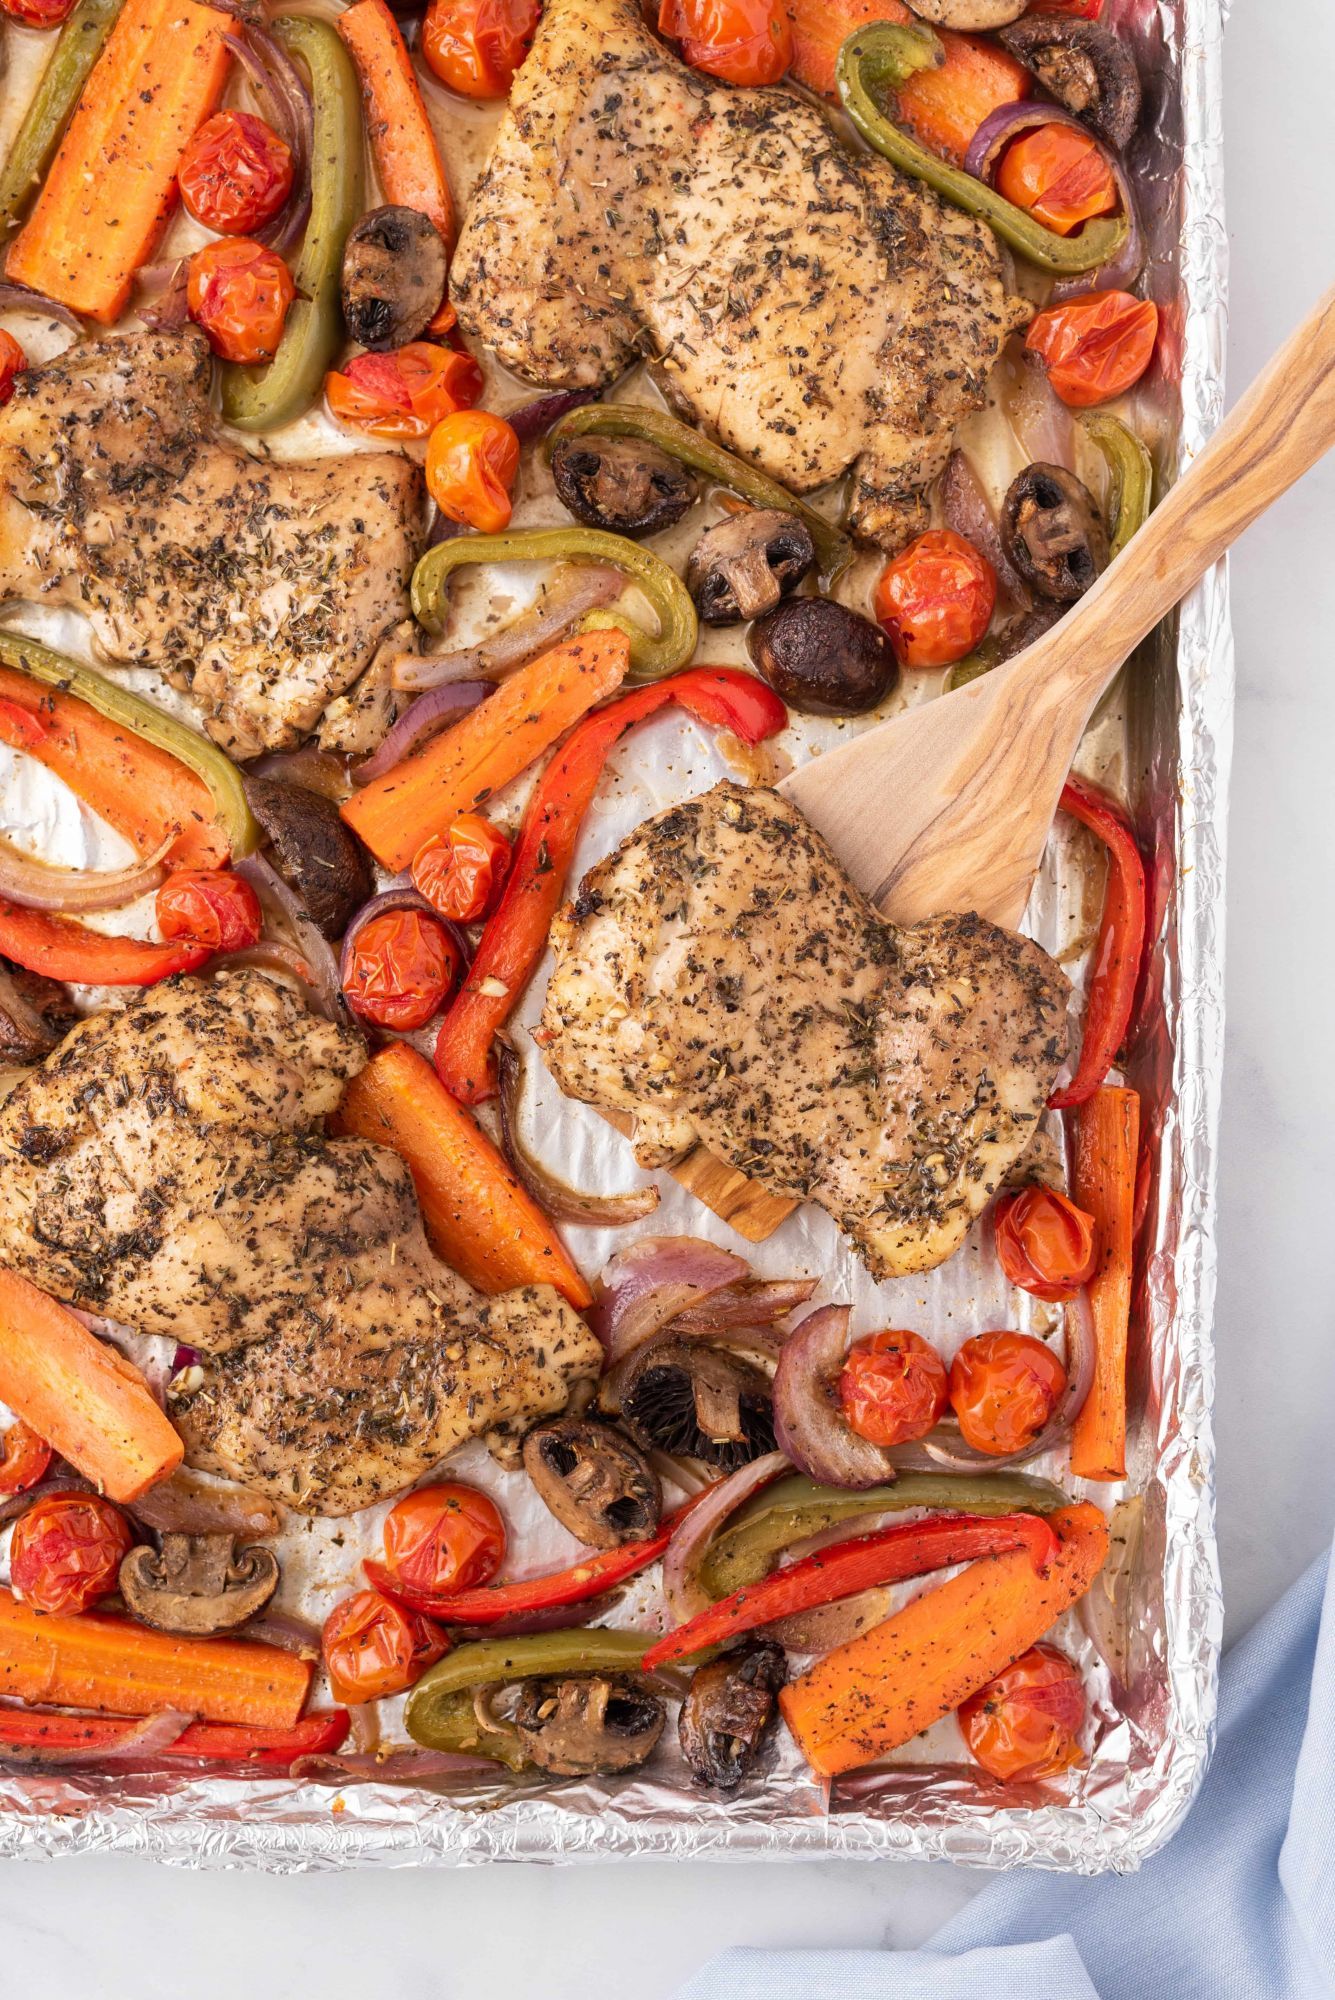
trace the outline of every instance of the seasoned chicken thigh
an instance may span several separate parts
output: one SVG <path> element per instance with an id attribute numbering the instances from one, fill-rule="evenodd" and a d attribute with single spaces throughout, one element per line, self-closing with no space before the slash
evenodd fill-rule
<path id="1" fill-rule="evenodd" d="M 647 1168 L 668 1164 L 698 1140 L 778 1194 L 813 1200 L 830 1211 L 878 1279 L 927 1270 L 947 1259 L 1031 1139 L 1065 1052 L 1065 977 L 1038 946 L 972 915 L 946 915 L 904 929 L 884 922 L 846 879 L 828 848 L 793 805 L 771 791 L 724 784 L 645 823 L 589 874 L 552 929 L 556 959 L 538 1037 L 548 1064 L 565 1093 L 633 1118 L 635 1155 Z"/>
<path id="2" fill-rule="evenodd" d="M 468 211 L 452 267 L 451 294 L 463 325 L 521 374 L 540 384 L 599 388 L 645 356 L 674 406 L 799 493 L 820 487 L 855 466 L 850 519 L 860 532 L 892 550 L 928 524 L 923 491 L 945 463 L 957 421 L 982 403 L 988 374 L 1008 334 L 1030 316 L 1023 302 L 1008 296 L 992 233 L 874 155 L 845 148 L 818 107 L 784 89 L 733 89 L 687 69 L 645 26 L 637 0 L 548 0 L 534 45 L 516 79 L 490 158 Z"/>

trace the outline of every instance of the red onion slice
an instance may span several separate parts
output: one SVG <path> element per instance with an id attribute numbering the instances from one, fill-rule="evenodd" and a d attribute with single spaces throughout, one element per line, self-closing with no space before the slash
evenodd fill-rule
<path id="1" fill-rule="evenodd" d="M 808 1611 L 795 1613 L 775 1621 L 762 1629 L 787 1649 L 800 1653 L 824 1654 L 858 1637 L 871 1626 L 882 1622 L 892 1613 L 894 1594 L 892 1588 L 883 1586 Z"/>
<path id="2" fill-rule="evenodd" d="M 974 545 L 992 566 L 1001 588 L 1018 607 L 1027 610 L 1032 606 L 1032 594 L 1009 561 L 993 507 L 967 456 L 957 448 L 951 453 L 941 485 L 941 501 L 947 525 Z"/>
<path id="3" fill-rule="evenodd" d="M 46 295 L 10 281 L 0 281 L 0 312 L 27 311 L 65 325 L 81 336 L 84 332 L 83 322 L 73 309 Z"/>
<path id="4" fill-rule="evenodd" d="M 295 891 L 262 855 L 251 854 L 235 864 L 235 872 L 249 880 L 257 892 L 268 921 L 272 917 L 279 932 L 286 928 L 289 942 L 294 945 L 307 975 L 303 981 L 316 1008 L 334 1022 L 347 1022 L 350 1018 L 343 998 L 339 967 L 329 944 L 311 920 Z M 246 954 L 233 954 L 219 962 L 219 969 L 235 966 L 250 956 Z"/>
<path id="5" fill-rule="evenodd" d="M 571 410 L 597 400 L 602 392 L 598 390 L 573 390 L 554 392 L 505 413 L 505 418 L 522 446 L 544 436 L 559 419 Z"/>
<path id="6" fill-rule="evenodd" d="M 357 767 L 352 778 L 353 786 L 360 786 L 382 777 L 434 737 L 482 702 L 494 691 L 492 684 L 478 681 L 458 681 L 439 686 L 413 702 L 392 726 L 373 755 Z"/>
<path id="7" fill-rule="evenodd" d="M 19 906 L 38 910 L 73 914 L 121 908 L 158 888 L 166 874 L 160 860 L 172 840 L 165 841 L 155 855 L 114 871 L 56 866 L 26 854 L 0 835 L 0 896 Z"/>
<path id="8" fill-rule="evenodd" d="M 0 1763 L 47 1767 L 139 1763 L 161 1755 L 171 1747 L 195 1718 L 190 1714 L 172 1711 L 162 1711 L 140 1720 L 127 1722 L 125 1735 L 110 1744 L 102 1743 L 73 1746 L 13 1746 L 0 1749 Z"/>
<path id="9" fill-rule="evenodd" d="M 269 1538 L 281 1532 L 282 1514 L 272 1501 L 238 1486 L 206 1484 L 181 1470 L 148 1489 L 126 1507 L 135 1519 L 158 1531 L 203 1535 L 229 1533 L 257 1538 Z"/>
<path id="10" fill-rule="evenodd" d="M 188 294 L 189 259 L 182 258 L 170 266 L 143 267 L 138 274 L 139 283 L 153 286 L 154 295 L 148 303 L 138 308 L 139 317 L 145 326 L 155 330 L 171 331 L 184 327 L 189 317 Z M 165 273 L 158 284 L 157 277 L 160 272 Z"/>
<path id="11" fill-rule="evenodd" d="M 680 1314 L 714 1293 L 751 1275 L 743 1259 L 703 1239 L 675 1236 L 648 1236 L 620 1252 L 608 1263 L 598 1282 L 588 1321 L 605 1348 L 609 1364 L 614 1364 L 665 1327 Z"/>
<path id="12" fill-rule="evenodd" d="M 711 1335 L 734 1329 L 760 1330 L 773 1327 L 777 1321 L 807 1302 L 816 1288 L 818 1280 L 813 1278 L 769 1280 L 748 1279 L 714 1294 L 679 1314 L 674 1322 L 674 1331 Z"/>
<path id="13" fill-rule="evenodd" d="M 1067 1386 L 1048 1423 L 1030 1443 L 1013 1453 L 998 1456 L 977 1451 L 961 1439 L 944 1442 L 935 1433 L 922 1440 L 922 1449 L 933 1467 L 968 1473 L 984 1470 L 999 1470 L 1027 1463 L 1059 1445 L 1067 1436 L 1092 1387 L 1096 1357 L 1094 1325 L 1086 1287 L 1082 1287 L 1065 1305 Z M 910 1469 L 897 1450 L 902 1469 Z"/>
<path id="14" fill-rule="evenodd" d="M 294 1614 L 269 1608 L 258 1618 L 248 1622 L 244 1628 L 244 1637 L 269 1645 L 308 1661 L 319 1660 L 322 1645 L 320 1627 Z"/>
<path id="15" fill-rule="evenodd" d="M 773 1399 L 776 1441 L 797 1468 L 818 1483 L 852 1489 L 868 1487 L 894 1480 L 897 1470 L 890 1454 L 861 1438 L 843 1421 L 828 1387 L 842 1366 L 847 1346 L 850 1308 L 828 1305 L 808 1315 L 790 1336 L 779 1358 L 773 1385 Z"/>
<path id="16" fill-rule="evenodd" d="M 575 1189 L 552 1174 L 527 1151 L 520 1134 L 524 1066 L 512 1045 L 501 1036 L 496 1045 L 498 1065 L 501 1148 L 519 1180 L 548 1215 L 557 1221 L 615 1227 L 644 1219 L 658 1207 L 660 1196 L 655 1186 L 604 1197 Z"/>
<path id="17" fill-rule="evenodd" d="M 663 1596 L 674 1624 L 685 1623 L 712 1603 L 697 1577 L 706 1548 L 726 1519 L 743 1503 L 789 1467 L 782 1451 L 763 1456 L 740 1468 L 718 1484 L 693 1506 L 673 1535 L 663 1558 Z"/>
<path id="18" fill-rule="evenodd" d="M 613 603 L 627 586 L 623 573 L 606 564 L 562 564 L 538 599 L 493 636 L 473 646 L 442 653 L 398 654 L 390 664 L 391 685 L 400 690 L 433 689 L 455 681 L 499 680 L 571 633 L 587 612 Z"/>
<path id="19" fill-rule="evenodd" d="M 985 118 L 975 133 L 965 157 L 965 171 L 991 186 L 995 167 L 1007 143 L 1024 130 L 1055 124 L 1077 131 L 1093 143 L 1110 168 L 1117 185 L 1120 202 L 1130 225 L 1125 241 L 1107 264 L 1091 272 L 1057 282 L 1053 297 L 1069 297 L 1085 291 L 1128 288 L 1141 275 L 1145 260 L 1145 246 L 1133 191 L 1119 155 L 1077 117 L 1056 104 L 1031 100 L 1001 106 Z"/>
<path id="20" fill-rule="evenodd" d="M 0 1528 L 25 1512 L 35 1503 L 58 1494 L 76 1491 L 89 1493 L 93 1490 L 88 1481 L 71 1469 L 51 1472 L 34 1485 L 18 1493 L 0 1497 Z"/>
<path id="21" fill-rule="evenodd" d="M 289 1768 L 289 1777 L 298 1782 L 340 1783 L 348 1779 L 380 1780 L 404 1785 L 460 1776 L 505 1776 L 505 1766 L 494 1760 L 464 1754 L 424 1750 L 395 1749 L 388 1752 L 333 1754 L 317 1753 L 297 1758 Z"/>

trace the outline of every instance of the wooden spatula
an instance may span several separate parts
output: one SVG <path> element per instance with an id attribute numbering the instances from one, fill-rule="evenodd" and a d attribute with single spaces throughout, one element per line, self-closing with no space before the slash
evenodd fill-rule
<path id="1" fill-rule="evenodd" d="M 822 832 L 858 887 L 891 919 L 908 923 L 948 910 L 975 910 L 1008 927 L 1021 918 L 1078 741 L 1097 702 L 1127 657 L 1259 515 L 1335 444 L 1335 296 L 1333 289 L 1285 345 L 1120 556 L 1063 620 L 1025 653 L 949 696 L 921 704 L 797 769 L 779 787 Z M 674 1169 L 675 1176 L 751 1241 L 763 1240 L 796 1205 L 765 1191 L 699 1147 Z"/>

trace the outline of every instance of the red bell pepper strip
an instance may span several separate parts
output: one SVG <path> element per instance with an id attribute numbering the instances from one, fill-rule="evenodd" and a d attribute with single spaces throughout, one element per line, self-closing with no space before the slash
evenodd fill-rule
<path id="1" fill-rule="evenodd" d="M 195 971 L 213 955 L 210 947 L 186 941 L 158 944 L 127 937 L 106 935 L 62 915 L 20 907 L 0 899 L 0 954 L 26 969 L 59 981 L 108 986 L 150 986 L 172 974 Z"/>
<path id="2" fill-rule="evenodd" d="M 1070 777 L 1062 790 L 1060 807 L 1098 835 L 1108 849 L 1109 873 L 1078 1066 L 1070 1082 L 1047 1100 L 1051 1109 L 1069 1109 L 1087 1102 L 1104 1081 L 1126 1037 L 1131 1021 L 1147 931 L 1147 888 L 1143 862 L 1129 818 L 1113 800 L 1081 778 Z"/>
<path id="3" fill-rule="evenodd" d="M 1041 1574 L 1058 1550 L 1058 1536 L 1043 1517 L 1024 1514 L 993 1517 L 941 1514 L 894 1526 L 828 1547 L 731 1594 L 662 1638 L 644 1655 L 644 1670 L 686 1658 L 791 1614 L 811 1610 L 863 1592 L 945 1567 L 1022 1548 L 1028 1550 L 1036 1572 Z"/>
<path id="4" fill-rule="evenodd" d="M 289 1728 L 255 1727 L 196 1722 L 189 1724 L 171 1746 L 153 1753 L 149 1760 L 190 1758 L 284 1768 L 300 1757 L 338 1751 L 350 1731 L 350 1717 L 346 1709 L 336 1708 L 307 1715 Z M 0 1709 L 0 1762 L 8 1751 L 39 1759 L 43 1749 L 63 1752 L 87 1749 L 90 1763 L 119 1746 L 138 1725 L 125 1719 L 29 1709 Z"/>
<path id="5" fill-rule="evenodd" d="M 447 1089 L 460 1101 L 474 1104 L 493 1096 L 498 1088 L 492 1051 L 494 1037 L 513 1009 L 545 950 L 552 920 L 562 898 L 579 830 L 611 749 L 628 728 L 674 700 L 699 720 L 728 729 L 752 745 L 779 732 L 787 724 L 787 710 L 777 696 L 754 676 L 730 669 L 689 669 L 625 696 L 581 721 L 549 763 L 531 799 L 501 901 L 484 929 L 468 978 L 442 1023 L 435 1050 L 436 1069 Z"/>

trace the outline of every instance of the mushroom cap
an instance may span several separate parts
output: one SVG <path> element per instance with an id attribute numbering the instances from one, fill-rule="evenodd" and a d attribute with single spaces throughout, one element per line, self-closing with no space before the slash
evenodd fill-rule
<path id="1" fill-rule="evenodd" d="M 665 1724 L 664 1703 L 630 1676 L 587 1674 L 556 1679 L 533 1680 L 522 1683 L 513 1722 L 530 1760 L 541 1768 L 561 1777 L 628 1771 L 644 1763 L 658 1743 Z"/>
<path id="2" fill-rule="evenodd" d="M 812 714 L 860 714 L 879 706 L 896 685 L 899 671 L 892 643 L 881 627 L 837 601 L 819 596 L 800 596 L 783 601 L 754 622 L 747 636 L 748 653 L 760 674 L 790 706 Z"/>
<path id="3" fill-rule="evenodd" d="M 769 1379 L 753 1364 L 703 1342 L 680 1340 L 667 1333 L 645 1343 L 631 1359 L 621 1391 L 621 1416 L 644 1443 L 730 1471 L 774 1449 L 772 1394 Z"/>
<path id="4" fill-rule="evenodd" d="M 734 1789 L 754 1762 L 776 1714 L 776 1696 L 786 1677 L 786 1656 L 776 1641 L 752 1640 L 697 1669 L 679 1714 L 679 1741 L 687 1764 L 698 1783 L 725 1790 Z"/>
<path id="5" fill-rule="evenodd" d="M 1135 60 L 1124 38 L 1093 21 L 1037 15 L 1004 28 L 998 37 L 1009 53 L 1027 67 L 1055 100 L 1120 152 L 1128 145 L 1140 121 L 1143 90 Z"/>
<path id="6" fill-rule="evenodd" d="M 709 625 L 727 625 L 754 619 L 772 608 L 808 574 L 816 560 L 811 534 L 800 517 L 779 508 L 741 510 L 706 529 L 689 557 L 686 580 L 701 619 Z"/>
<path id="7" fill-rule="evenodd" d="M 662 1495 L 660 1479 L 638 1446 L 608 1423 L 576 1416 L 563 1416 L 530 1430 L 523 1444 L 523 1463 L 533 1485 L 555 1518 L 585 1545 L 603 1550 L 653 1537 L 661 1517 Z"/>
<path id="8" fill-rule="evenodd" d="M 1013 482 L 1003 504 L 1001 528 L 1006 553 L 1017 571 L 1041 596 L 1067 604 L 1082 596 L 1109 562 L 1109 541 L 1101 510 L 1089 489 L 1073 474 L 1056 465 L 1041 462 L 1029 465 Z"/>
<path id="9" fill-rule="evenodd" d="M 660 447 L 646 440 L 586 434 L 559 437 L 552 451 L 551 470 L 557 494 L 568 510 L 584 525 L 636 538 L 670 527 L 683 517 L 698 495 L 698 482 L 692 472 Z"/>
<path id="10" fill-rule="evenodd" d="M 132 1549 L 121 1564 L 119 1579 L 121 1593 L 132 1612 L 144 1622 L 164 1631 L 207 1637 L 235 1629 L 261 1611 L 273 1595 L 279 1580 L 279 1565 L 272 1550 L 256 1543 L 239 1549 L 232 1534 L 195 1535 L 164 1533 L 160 1552 L 145 1544 Z"/>
<path id="11" fill-rule="evenodd" d="M 244 781 L 248 804 L 272 846 L 278 870 L 301 899 L 313 923 L 326 939 L 341 938 L 355 910 L 373 894 L 375 885 L 365 851 L 344 822 L 334 801 L 306 787 L 284 781 L 247 776 Z"/>
<path id="12" fill-rule="evenodd" d="M 351 336 L 371 351 L 387 351 L 417 339 L 429 327 L 445 293 L 448 265 L 445 244 L 431 218 L 414 209 L 390 203 L 364 214 L 346 238 L 342 266 L 342 312 Z"/>
<path id="13" fill-rule="evenodd" d="M 986 32 L 999 28 L 1017 20 L 1029 4 L 1029 0 L 911 0 L 912 11 L 930 23 L 959 31 Z"/>

